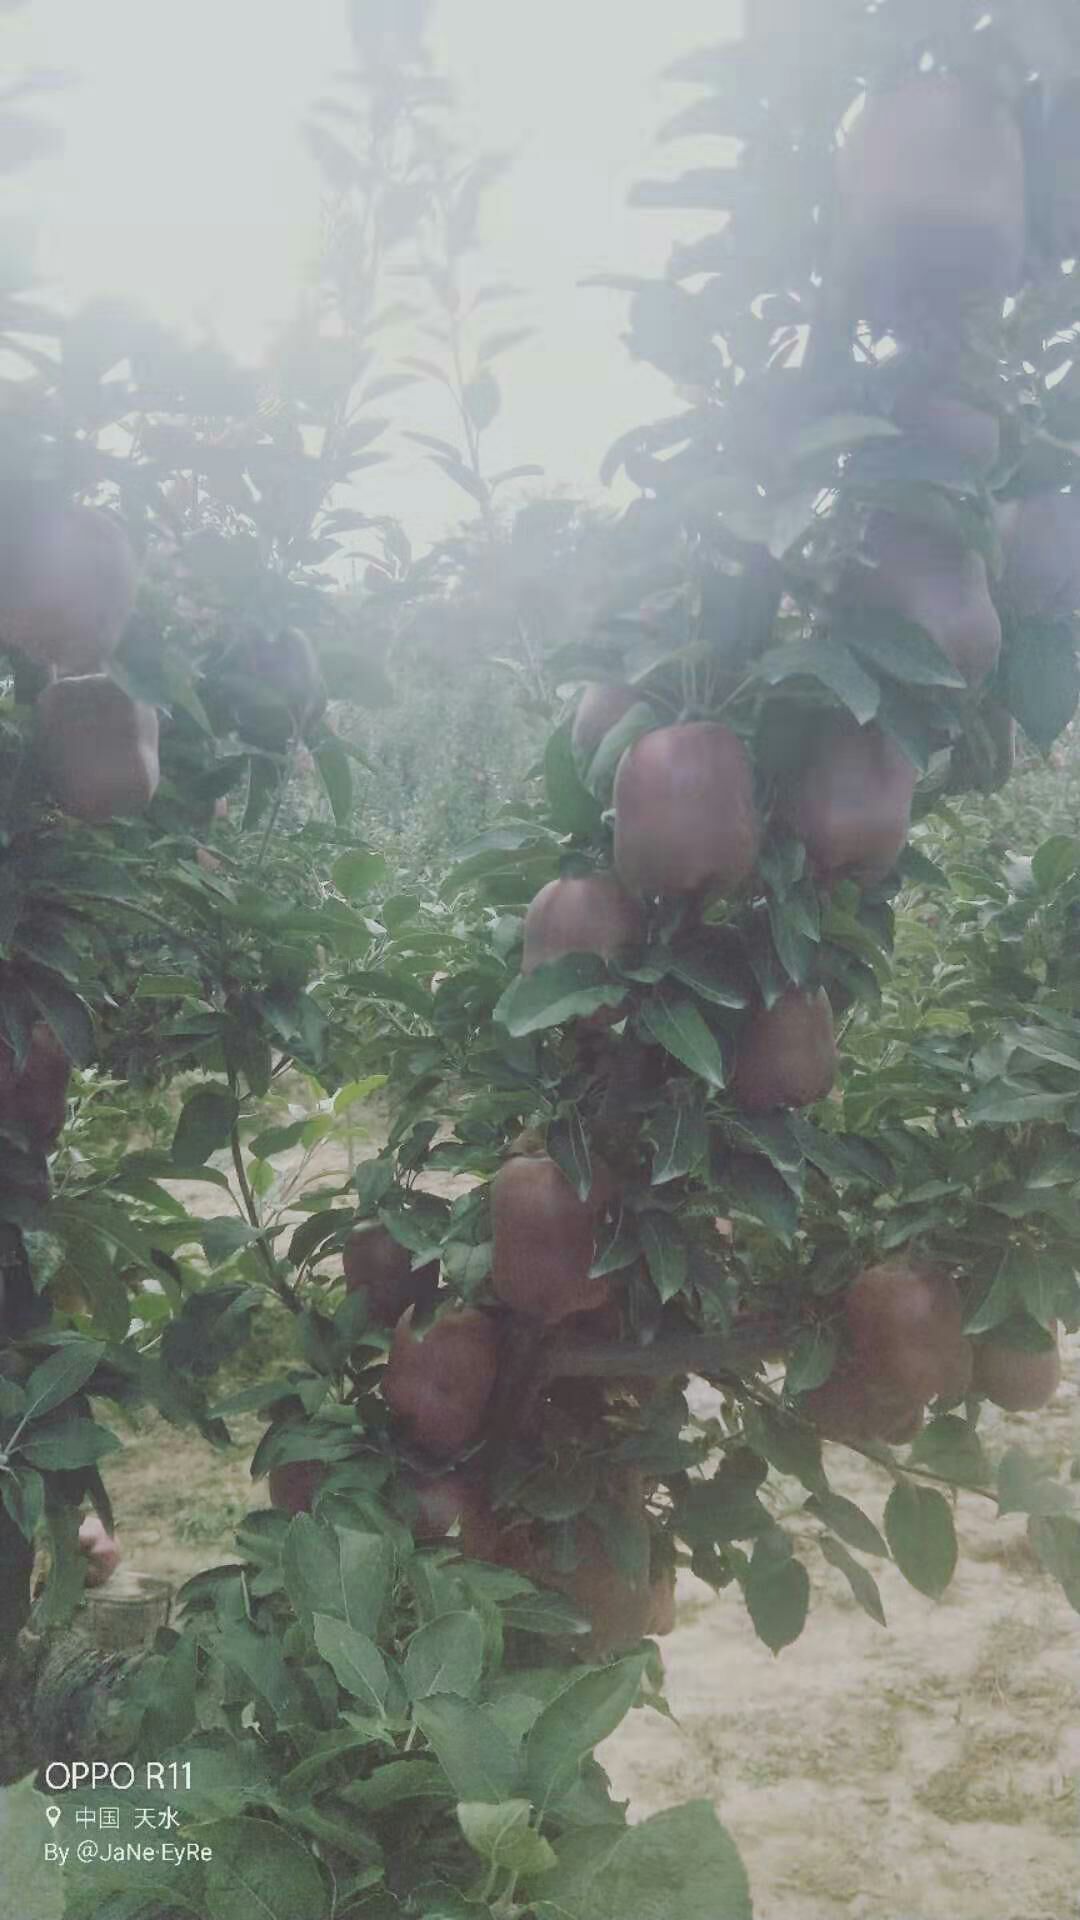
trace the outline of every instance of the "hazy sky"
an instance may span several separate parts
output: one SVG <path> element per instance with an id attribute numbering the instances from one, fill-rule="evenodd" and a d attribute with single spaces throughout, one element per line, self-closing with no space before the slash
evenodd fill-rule
<path id="1" fill-rule="evenodd" d="M 43 221 L 39 267 L 72 304 L 102 290 L 130 295 L 166 322 L 208 324 L 241 357 L 257 357 L 269 330 L 288 314 L 317 234 L 320 187 L 297 131 L 306 108 L 348 56 L 342 0 L 34 0 L 20 12 L 0 15 L 3 67 L 68 68 L 78 82 L 50 103 L 66 134 L 65 152 L 19 181 Z M 539 338 L 502 362 L 504 415 L 490 436 L 492 459 L 502 466 L 535 460 L 552 480 L 591 489 L 604 451 L 619 431 L 670 406 L 671 389 L 649 369 L 634 366 L 621 343 L 625 296 L 577 288 L 580 277 L 598 271 L 649 273 L 661 267 L 676 230 L 672 215 L 629 211 L 625 198 L 633 179 L 708 159 L 708 149 L 654 147 L 655 127 L 690 94 L 659 79 L 676 56 L 738 30 L 737 0 L 436 0 L 434 49 L 460 97 L 459 134 L 468 150 L 510 149 L 517 158 L 508 179 L 490 195 L 484 231 L 484 267 L 526 289 L 520 317 L 540 326 Z M 439 476 L 422 477 L 411 462 L 367 478 L 364 505 L 401 513 L 421 541 L 436 536 L 468 506 Z M 432 390 L 412 422 L 445 434 L 452 422 Z M 688 216 L 680 230 L 698 231 L 701 216 Z"/>

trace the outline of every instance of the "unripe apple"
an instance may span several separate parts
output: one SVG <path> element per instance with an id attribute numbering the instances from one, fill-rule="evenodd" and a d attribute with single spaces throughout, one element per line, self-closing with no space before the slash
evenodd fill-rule
<path id="1" fill-rule="evenodd" d="M 804 1108 L 826 1097 L 835 1082 L 837 1054 L 831 1006 L 824 988 L 813 992 L 790 986 L 770 1009 L 760 1005 L 747 1020 L 740 1037 L 733 1088 L 738 1103 L 749 1112 L 764 1112 L 781 1107 Z"/>
<path id="2" fill-rule="evenodd" d="M 851 575 L 851 594 L 864 605 L 890 610 L 925 630 L 970 686 L 979 686 L 997 665 L 1001 644 L 1001 623 L 990 593 L 986 563 L 981 554 L 947 533 L 890 513 L 878 513 L 870 524 L 864 550 L 869 564 Z"/>
<path id="3" fill-rule="evenodd" d="M 992 92 L 956 75 L 925 71 L 886 91 L 870 93 L 838 154 L 839 226 L 846 276 L 872 319 L 883 325 L 918 308 L 960 305 L 973 296 L 1002 297 L 1019 282 L 1025 243 L 1025 188 L 1023 144 L 1016 114 Z"/>
<path id="4" fill-rule="evenodd" d="M 986 701 L 978 711 L 976 731 L 962 737 L 952 748 L 944 791 L 951 794 L 974 791 L 989 793 L 998 791 L 1007 784 L 1015 766 L 1017 733 L 1017 723 L 1000 704 L 994 701 Z"/>
<path id="5" fill-rule="evenodd" d="M 142 813 L 152 800 L 159 782 L 157 709 L 133 699 L 106 674 L 61 679 L 44 688 L 37 701 L 38 734 L 41 757 L 56 799 L 66 812 L 95 824 Z"/>
<path id="6" fill-rule="evenodd" d="M 890 871 L 906 844 L 917 777 L 914 767 L 896 744 L 873 725 L 862 727 L 847 714 L 824 720 L 816 734 L 811 754 L 794 783 L 778 800 L 778 815 L 804 843 L 811 866 L 824 883 L 845 873 L 867 885 L 880 880 Z"/>
<path id="7" fill-rule="evenodd" d="M 467 1447 L 478 1437 L 496 1380 L 498 1352 L 497 1332 L 491 1315 L 466 1306 L 445 1313 L 419 1337 L 412 1330 L 414 1309 L 409 1308 L 396 1325 L 383 1380 L 383 1397 L 421 1451 L 437 1457 L 449 1457 Z"/>
<path id="8" fill-rule="evenodd" d="M 0 645 L 12 646 L 42 665 L 52 665 L 66 673 L 84 673 L 101 665 L 115 649 L 134 604 L 137 574 L 129 542 L 121 525 L 108 514 L 84 505 L 37 506 L 11 519 L 0 542 Z"/>
<path id="9" fill-rule="evenodd" d="M 545 1156 L 515 1157 L 505 1162 L 490 1184 L 493 1239 L 492 1285 L 497 1296 L 515 1310 L 549 1324 L 605 1304 L 611 1292 L 607 1276 L 591 1278 L 589 1272 L 594 1256 L 597 1221 L 610 1187 L 604 1170 L 595 1168 L 590 1198 L 582 1201 L 553 1159 Z"/>
<path id="10" fill-rule="evenodd" d="M 359 1226 L 346 1240 L 343 1251 L 343 1267 L 347 1291 L 364 1293 L 371 1325 L 394 1327 L 408 1307 L 415 1306 L 423 1317 L 433 1308 L 439 1281 L 439 1261 L 432 1261 L 414 1271 L 411 1264 L 412 1256 L 381 1224 Z"/>
<path id="11" fill-rule="evenodd" d="M 40 1150 L 51 1146 L 62 1131 L 67 1114 L 67 1089 L 70 1071 L 67 1055 L 49 1027 L 40 1021 L 32 1029 L 28 1050 L 21 1072 L 16 1072 L 13 1053 L 5 1042 L 0 1041 L 0 1130 L 10 1128 L 17 1133 L 21 1132 L 32 1146 Z"/>
<path id="12" fill-rule="evenodd" d="M 1061 1378 L 1061 1360 L 1057 1344 L 1037 1351 L 1019 1349 L 989 1335 L 974 1342 L 974 1365 L 972 1391 L 1008 1412 L 1037 1411 L 1047 1405 L 1057 1391 Z"/>
<path id="13" fill-rule="evenodd" d="M 288 1461 L 270 1469 L 268 1479 L 271 1506 L 293 1516 L 302 1512 L 310 1512 L 320 1488 L 329 1470 L 326 1462 L 319 1460 Z"/>
<path id="14" fill-rule="evenodd" d="M 605 736 L 638 701 L 639 697 L 630 686 L 612 683 L 595 683 L 586 687 L 577 707 L 571 733 L 571 745 L 579 764 L 584 768 L 589 764 Z"/>
<path id="15" fill-rule="evenodd" d="M 761 828 L 755 803 L 753 771 L 743 743 L 725 725 L 693 722 L 651 731 L 637 740 L 620 760 L 614 786 L 614 843 L 616 871 L 628 891 L 645 898 L 734 891 L 750 878 L 759 852 Z"/>

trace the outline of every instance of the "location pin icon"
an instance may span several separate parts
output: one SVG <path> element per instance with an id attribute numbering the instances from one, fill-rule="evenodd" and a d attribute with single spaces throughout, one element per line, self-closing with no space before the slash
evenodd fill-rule
<path id="1" fill-rule="evenodd" d="M 61 1810 L 58 1806 L 50 1805 L 45 1810 L 47 1820 L 53 1829 L 61 1818 Z"/>

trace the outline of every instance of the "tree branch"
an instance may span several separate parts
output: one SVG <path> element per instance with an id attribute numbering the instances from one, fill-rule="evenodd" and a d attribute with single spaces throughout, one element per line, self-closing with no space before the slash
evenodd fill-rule
<path id="1" fill-rule="evenodd" d="M 537 1371 L 541 1382 L 570 1377 L 614 1378 L 627 1376 L 670 1377 L 690 1373 L 705 1377 L 728 1373 L 737 1374 L 750 1362 L 765 1359 L 776 1352 L 779 1338 L 776 1329 L 754 1324 L 725 1335 L 688 1335 L 655 1341 L 652 1345 L 632 1348 L 608 1341 L 555 1340 L 537 1356 Z"/>

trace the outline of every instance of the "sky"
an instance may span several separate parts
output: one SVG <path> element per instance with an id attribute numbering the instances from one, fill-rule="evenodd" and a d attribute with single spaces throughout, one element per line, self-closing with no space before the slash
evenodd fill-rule
<path id="1" fill-rule="evenodd" d="M 73 84 L 49 97 L 48 110 L 65 131 L 64 151 L 16 180 L 20 197 L 41 221 L 38 272 L 72 306 L 97 292 L 128 296 L 165 323 L 212 332 L 240 358 L 257 359 L 270 333 L 287 317 L 315 251 L 322 188 L 298 131 L 306 109 L 348 59 L 342 0 L 33 0 L 12 14 L 0 6 L 0 62 L 6 71 L 37 67 L 68 72 Z M 491 467 L 541 463 L 550 482 L 599 497 L 598 470 L 607 446 L 625 428 L 671 409 L 671 388 L 653 369 L 634 365 L 621 342 L 627 298 L 576 284 L 591 272 L 650 274 L 661 270 L 672 240 L 699 230 L 701 217 L 633 211 L 625 203 L 633 180 L 715 158 L 701 145 L 656 146 L 655 129 L 691 94 L 660 77 L 678 55 L 738 32 L 739 0 L 436 0 L 431 48 L 459 98 L 455 132 L 466 152 L 508 151 L 514 165 L 487 201 L 480 263 L 485 277 L 512 280 L 526 291 L 515 320 L 536 325 L 537 338 L 500 363 L 505 406 L 489 437 Z M 421 546 L 440 535 L 469 509 L 464 496 L 411 459 L 373 470 L 363 483 L 367 510 L 400 514 Z M 412 424 L 454 438 L 448 400 L 429 388 L 408 403 Z"/>

